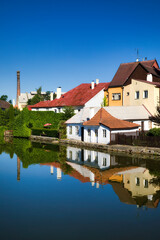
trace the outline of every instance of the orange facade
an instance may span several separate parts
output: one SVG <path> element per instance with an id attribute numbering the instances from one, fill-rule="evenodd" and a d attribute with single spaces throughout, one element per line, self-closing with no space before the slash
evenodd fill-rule
<path id="1" fill-rule="evenodd" d="M 112 88 L 107 88 L 109 89 L 105 92 L 106 100 L 106 105 L 109 106 L 122 106 L 123 104 L 123 88 L 121 87 L 114 87 Z"/>

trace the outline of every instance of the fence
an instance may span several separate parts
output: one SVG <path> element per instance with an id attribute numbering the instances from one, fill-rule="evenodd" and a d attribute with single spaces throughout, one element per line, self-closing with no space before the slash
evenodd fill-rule
<path id="1" fill-rule="evenodd" d="M 111 141 L 111 144 L 115 144 L 128 145 L 143 146 L 154 147 L 160 147 L 160 136 L 146 136 L 145 132 L 140 132 L 139 134 L 138 131 L 136 135 L 133 135 L 119 134 L 115 134 L 114 141 Z"/>

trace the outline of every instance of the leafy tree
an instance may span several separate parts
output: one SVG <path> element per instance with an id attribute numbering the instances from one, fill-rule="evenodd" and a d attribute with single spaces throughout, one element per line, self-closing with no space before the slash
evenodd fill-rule
<path id="1" fill-rule="evenodd" d="M 66 108 L 65 106 L 63 110 L 64 114 L 64 119 L 66 120 L 70 118 L 74 115 L 74 108 L 71 106 L 66 106 Z"/>
<path id="2" fill-rule="evenodd" d="M 37 90 L 36 88 L 37 92 L 36 95 L 31 99 L 28 100 L 27 104 L 29 105 L 33 105 L 39 102 L 44 100 L 44 98 L 41 93 L 42 89 L 40 86 Z"/>
<path id="3" fill-rule="evenodd" d="M 9 127 L 11 131 L 13 129 L 14 117 L 14 110 L 13 105 L 10 105 L 9 112 Z"/>
<path id="4" fill-rule="evenodd" d="M 0 101 L 1 100 L 7 101 L 8 97 L 7 95 L 3 95 L 0 97 Z"/>
<path id="5" fill-rule="evenodd" d="M 50 91 L 47 91 L 44 97 L 44 100 L 50 100 Z"/>
<path id="6" fill-rule="evenodd" d="M 151 116 L 150 115 L 149 120 L 153 122 L 157 125 L 159 126 L 160 124 L 160 108 L 158 105 L 157 110 L 157 114 L 153 115 L 155 116 Z"/>

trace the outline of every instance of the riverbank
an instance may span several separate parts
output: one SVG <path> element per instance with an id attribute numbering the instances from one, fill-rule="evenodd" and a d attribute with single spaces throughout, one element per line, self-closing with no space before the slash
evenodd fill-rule
<path id="1" fill-rule="evenodd" d="M 131 155 L 141 155 L 142 158 L 142 154 L 145 158 L 151 156 L 152 157 L 160 159 L 160 148 L 147 147 L 141 146 L 120 145 L 110 145 L 94 143 L 88 143 L 76 140 L 62 139 L 60 139 L 60 140 L 56 138 L 39 136 L 33 136 L 33 134 L 30 138 L 31 141 L 36 142 L 54 144 L 59 144 L 57 143 L 68 145 L 72 145 L 78 147 L 84 148 L 88 148 L 94 150 L 99 150 L 109 152 L 119 153 L 123 153 Z"/>

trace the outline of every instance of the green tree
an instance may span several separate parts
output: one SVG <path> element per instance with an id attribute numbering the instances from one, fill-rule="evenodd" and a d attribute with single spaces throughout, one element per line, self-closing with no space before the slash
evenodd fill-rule
<path id="1" fill-rule="evenodd" d="M 44 97 L 44 100 L 50 100 L 50 91 L 47 91 Z"/>
<path id="2" fill-rule="evenodd" d="M 7 95 L 3 95 L 0 97 L 0 101 L 1 100 L 7 101 L 8 97 Z"/>
<path id="3" fill-rule="evenodd" d="M 42 87 L 38 87 L 40 88 L 36 89 L 37 93 L 36 94 L 33 98 L 28 100 L 27 104 L 29 105 L 33 105 L 39 102 L 44 100 L 44 96 L 42 96 L 41 91 L 42 91 Z"/>
<path id="4" fill-rule="evenodd" d="M 65 106 L 63 110 L 64 114 L 64 120 L 66 120 L 70 118 L 74 115 L 74 108 L 71 106 L 66 106 L 66 108 Z"/>
<path id="5" fill-rule="evenodd" d="M 157 125 L 159 126 L 160 124 L 160 108 L 158 105 L 157 110 L 157 114 L 153 115 L 155 116 L 151 116 L 150 115 L 149 120 L 153 122 Z"/>
<path id="6" fill-rule="evenodd" d="M 13 129 L 14 119 L 14 110 L 13 105 L 10 105 L 9 112 L 9 129 L 12 130 Z"/>

